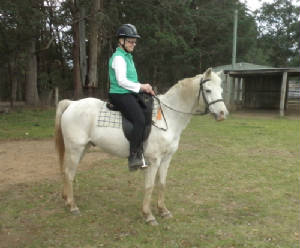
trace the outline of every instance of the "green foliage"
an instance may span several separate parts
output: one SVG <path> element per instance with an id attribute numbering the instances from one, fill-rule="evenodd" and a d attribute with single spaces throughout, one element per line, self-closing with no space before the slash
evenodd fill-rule
<path id="1" fill-rule="evenodd" d="M 128 22 L 135 23 L 142 35 L 141 45 L 137 46 L 136 57 L 137 65 L 143 80 L 154 82 L 167 87 L 182 78 L 197 74 L 203 71 L 209 67 L 214 66 L 231 63 L 233 14 L 235 8 L 240 9 L 240 17 L 239 36 L 246 38 L 239 40 L 239 58 L 242 59 L 247 56 L 248 52 L 247 48 L 254 44 L 255 38 L 256 25 L 254 19 L 246 13 L 244 4 L 235 5 L 236 1 L 233 0 L 220 3 L 220 1 L 184 1 L 147 1 L 143 3 L 136 4 L 135 1 L 124 1 L 124 6 L 122 10 L 125 14 L 123 22 Z M 136 13 L 143 13 L 142 17 Z"/>
<path id="2" fill-rule="evenodd" d="M 66 78 L 70 79 L 68 64 L 71 57 L 71 49 L 69 37 L 60 30 L 68 28 L 67 13 L 59 7 L 52 5 L 54 2 L 48 1 L 47 4 L 42 0 L 37 1 L 27 0 L 18 0 L 14 1 L 6 0 L 2 0 L 0 4 L 0 65 L 4 65 L 0 69 L 0 75 L 9 73 L 9 63 L 15 62 L 16 67 L 17 79 L 19 85 L 25 84 L 28 49 L 31 40 L 35 38 L 37 42 L 38 72 L 38 89 L 40 92 L 46 89 L 51 89 L 54 87 L 66 82 Z M 7 96 L 9 92 L 11 79 L 9 74 L 6 80 L 0 81 L 5 91 L 0 92 L 0 100 L 9 100 Z M 19 87 L 20 91 L 18 95 L 23 96 L 25 88 Z"/>
<path id="3" fill-rule="evenodd" d="M 299 14 L 300 8 L 293 5 L 293 0 L 276 0 L 274 3 L 264 4 L 262 8 L 256 12 L 256 18 L 259 23 L 259 29 L 260 33 L 259 40 L 259 47 L 267 52 L 268 57 L 267 58 L 271 65 L 278 67 L 286 67 L 290 66 L 299 67 Z"/>
<path id="4" fill-rule="evenodd" d="M 243 1 L 231 0 L 222 1 L 218 0 L 195 0 L 191 1 L 169 0 L 158 1 L 154 0 L 145 1 L 135 0 L 104 0 L 101 11 L 96 14 L 99 24 L 100 58 L 98 62 L 100 87 L 107 92 L 107 68 L 108 60 L 117 45 L 115 34 L 117 27 L 124 23 L 134 23 L 142 37 L 134 54 L 141 82 L 150 82 L 162 89 L 168 88 L 179 79 L 200 73 L 208 68 L 231 63 L 233 18 L 234 9 L 238 9 L 237 61 L 276 66 L 299 66 L 299 7 L 294 6 L 291 1 L 277 0 L 272 3 L 265 3 L 262 8 L 253 15 L 247 9 Z M 58 86 L 62 89 L 72 89 L 73 42 L 72 29 L 72 23 L 79 21 L 72 19 L 73 4 L 71 0 L 61 1 L 57 5 L 57 1 L 9 0 L 1 0 L 0 5 L 0 75 L 2 79 L 0 87 L 0 100 L 8 100 L 10 95 L 10 84 L 9 63 L 14 62 L 16 66 L 18 84 L 23 85 L 26 77 L 27 51 L 28 42 L 34 37 L 37 43 L 38 69 L 38 89 L 40 93 Z M 87 0 L 77 0 L 86 10 L 85 19 L 88 45 L 89 24 L 92 2 Z M 25 87 L 18 87 L 20 99 L 24 95 Z"/>

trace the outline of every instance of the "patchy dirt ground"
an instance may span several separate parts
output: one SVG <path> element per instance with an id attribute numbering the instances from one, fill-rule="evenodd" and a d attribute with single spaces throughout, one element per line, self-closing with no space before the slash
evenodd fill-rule
<path id="1" fill-rule="evenodd" d="M 47 179 L 60 178 L 60 173 L 58 159 L 55 150 L 53 140 L 32 140 L 30 141 L 0 141 L 0 191 L 8 187 L 9 185 L 21 183 L 25 183 Z M 79 170 L 84 170 L 90 168 L 95 161 L 107 158 L 111 155 L 101 152 L 100 148 L 90 148 L 79 167 Z"/>
<path id="2" fill-rule="evenodd" d="M 48 179 L 59 178 L 60 174 L 58 161 L 55 150 L 53 140 L 35 140 L 27 141 L 29 140 L 15 141 L 0 141 L 0 191 L 6 188 L 10 185 L 21 183 L 25 183 Z M 86 154 L 82 162 L 79 167 L 79 170 L 84 170 L 90 168 L 97 161 L 101 162 L 101 160 L 112 156 L 103 152 L 98 148 L 92 147 Z M 277 110 L 273 112 L 269 111 L 253 112 L 249 111 L 237 112 L 235 114 L 236 116 L 251 117 L 273 118 L 279 115 Z M 289 119 L 299 119 L 299 112 L 295 112 L 287 116 Z"/>

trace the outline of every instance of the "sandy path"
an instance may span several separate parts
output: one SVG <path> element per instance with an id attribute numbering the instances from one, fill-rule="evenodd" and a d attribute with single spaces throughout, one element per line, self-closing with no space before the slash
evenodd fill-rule
<path id="1" fill-rule="evenodd" d="M 42 180 L 42 179 L 59 178 L 60 174 L 57 156 L 55 150 L 53 140 L 33 140 L 29 141 L 0 141 L 0 191 L 12 184 L 25 183 Z M 108 158 L 110 155 L 102 152 L 97 148 L 91 148 L 84 158 L 79 168 L 79 170 L 90 168 L 93 163 L 104 158 Z"/>

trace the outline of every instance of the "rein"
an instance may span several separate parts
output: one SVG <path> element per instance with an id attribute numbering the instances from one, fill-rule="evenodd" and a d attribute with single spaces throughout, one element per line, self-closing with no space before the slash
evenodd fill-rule
<path id="1" fill-rule="evenodd" d="M 206 105 L 205 110 L 205 111 L 201 113 L 197 112 L 196 113 L 190 112 L 186 112 L 175 109 L 172 107 L 162 102 L 158 97 L 154 96 L 152 97 L 157 100 L 160 107 L 163 118 L 166 124 L 166 128 L 163 128 L 156 126 L 154 122 L 152 122 L 152 125 L 164 131 L 167 131 L 168 129 L 168 125 L 165 116 L 161 107 L 161 105 L 162 105 L 169 109 L 173 111 L 181 114 L 196 115 L 200 115 L 200 116 L 208 114 L 210 112 L 209 107 L 209 106 L 214 104 L 218 102 L 224 102 L 224 99 L 219 99 L 209 102 L 208 101 L 203 89 L 203 84 L 211 80 L 209 79 L 202 80 L 204 79 L 202 78 L 201 78 L 199 91 L 198 94 L 197 99 L 199 103 L 200 99 L 201 93 L 205 104 Z"/>

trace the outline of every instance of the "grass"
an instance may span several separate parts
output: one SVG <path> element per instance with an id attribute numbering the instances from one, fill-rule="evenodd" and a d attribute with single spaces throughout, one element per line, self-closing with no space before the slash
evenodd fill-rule
<path id="1" fill-rule="evenodd" d="M 0 247 L 64 247 L 69 248 L 111 247 L 122 248 L 129 247 L 204 248 L 299 248 L 299 120 L 273 117 L 267 118 L 233 116 L 226 121 L 219 123 L 215 122 L 209 117 L 194 117 L 182 137 L 179 149 L 172 161 L 168 176 L 168 185 L 166 197 L 167 205 L 174 215 L 173 219 L 163 220 L 158 217 L 159 227 L 152 227 L 144 224 L 141 213 L 141 205 L 143 197 L 143 176 L 141 172 L 129 173 L 125 167 L 119 166 L 125 161 L 117 158 L 103 160 L 102 164 L 89 170 L 78 173 L 75 189 L 75 196 L 81 211 L 81 216 L 73 216 L 64 209 L 63 202 L 60 198 L 61 183 L 54 180 L 12 186 L 9 190 L 0 192 Z M 44 126 L 45 134 L 32 134 L 32 137 L 48 137 L 52 132 L 53 119 L 51 112 L 40 112 L 43 122 L 38 117 L 32 122 L 32 117 L 38 112 L 20 113 L 25 119 L 27 128 L 31 127 L 30 123 L 37 122 Z M 12 125 L 1 124 L 1 131 L 5 125 L 9 133 L 24 133 L 23 125 L 12 120 L 5 120 Z M 21 138 L 21 136 L 10 136 L 4 138 Z M 23 130 L 9 131 L 10 127 Z"/>
<path id="2" fill-rule="evenodd" d="M 55 111 L 52 107 L 51 109 L 33 109 L 29 110 L 19 109 L 13 112 L 6 114 L 0 114 L 0 139 L 35 139 L 48 138 L 53 136 L 54 129 L 53 131 Z"/>

